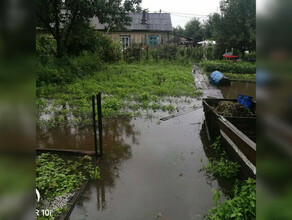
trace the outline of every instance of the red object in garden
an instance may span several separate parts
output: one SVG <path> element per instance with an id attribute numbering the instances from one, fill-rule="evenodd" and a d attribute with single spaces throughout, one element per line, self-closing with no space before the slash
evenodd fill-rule
<path id="1" fill-rule="evenodd" d="M 228 58 L 237 58 L 239 56 L 233 55 L 223 55 L 223 57 Z"/>

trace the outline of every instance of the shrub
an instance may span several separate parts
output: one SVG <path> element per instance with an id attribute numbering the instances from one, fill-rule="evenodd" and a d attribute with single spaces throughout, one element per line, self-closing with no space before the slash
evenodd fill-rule
<path id="1" fill-rule="evenodd" d="M 217 60 L 215 61 L 202 61 L 201 60 L 200 65 L 205 71 L 210 72 L 217 71 L 230 73 L 247 74 L 251 74 L 256 72 L 256 65 L 254 64 L 249 63 L 245 62 L 239 63 L 230 63 L 226 61 L 221 61 Z"/>
<path id="2" fill-rule="evenodd" d="M 69 55 L 73 55 L 77 56 L 84 51 L 90 52 L 93 53 L 98 53 L 102 61 L 119 61 L 121 58 L 121 50 L 120 46 L 107 36 L 94 30 L 94 29 L 88 26 L 86 27 L 87 26 L 78 28 L 77 29 L 74 33 L 76 33 L 72 37 L 68 43 L 67 48 L 67 52 Z"/>
<path id="3" fill-rule="evenodd" d="M 76 57 L 72 60 L 72 64 L 77 68 L 78 76 L 81 77 L 91 74 L 92 72 L 96 70 L 100 70 L 102 67 L 102 62 L 100 57 L 99 54 L 95 53 L 89 53 L 85 51 L 82 54 L 82 55 Z"/>
<path id="4" fill-rule="evenodd" d="M 240 165 L 236 162 L 229 161 L 229 160 L 221 156 L 220 161 L 213 160 L 215 159 L 210 159 L 210 161 L 205 167 L 204 165 L 204 170 L 215 175 L 216 177 L 225 178 L 232 178 L 236 177 L 239 171 Z"/>
<path id="5" fill-rule="evenodd" d="M 136 61 L 140 61 L 142 56 L 142 49 L 140 45 L 138 44 L 134 44 L 129 47 L 124 49 L 123 53 L 124 59 L 126 62 L 131 63 Z"/>
<path id="6" fill-rule="evenodd" d="M 251 52 L 253 53 L 245 54 L 245 60 L 249 62 L 256 62 L 256 52 Z"/>
<path id="7" fill-rule="evenodd" d="M 52 57 L 52 56 L 55 52 L 56 45 L 55 41 L 52 37 L 44 35 L 43 35 L 36 37 L 36 57 L 39 62 L 43 64 L 46 64 Z"/>
<path id="8" fill-rule="evenodd" d="M 159 48 L 159 57 L 160 59 L 171 60 L 176 60 L 177 58 L 178 46 L 174 44 L 169 44 L 171 45 L 167 45 L 161 46 Z"/>
<path id="9" fill-rule="evenodd" d="M 95 71 L 102 69 L 103 65 L 100 57 L 98 53 L 91 53 L 84 51 L 82 54 L 76 57 L 65 57 L 57 59 L 58 58 L 53 57 L 45 65 L 40 62 L 37 63 L 37 69 L 36 73 L 37 81 L 37 87 L 44 83 L 46 84 L 50 83 L 59 84 L 70 83 L 76 78 L 81 78 L 91 74 Z"/>
<path id="10" fill-rule="evenodd" d="M 215 190 L 214 191 L 214 195 L 213 199 L 216 207 L 209 210 L 205 218 L 209 220 L 228 220 L 232 219 L 241 220 L 252 220 L 256 219 L 256 180 L 250 179 L 246 180 L 242 186 L 236 186 L 234 196 L 234 198 L 227 198 L 223 205 L 218 202 L 220 198 L 221 193 Z"/>
<path id="11" fill-rule="evenodd" d="M 46 65 L 46 66 L 39 64 L 36 71 L 36 82 L 37 86 L 39 86 L 44 83 L 47 84 L 45 83 L 61 84 L 71 82 L 72 80 L 71 72 L 67 72 L 63 69 L 53 65 Z"/>

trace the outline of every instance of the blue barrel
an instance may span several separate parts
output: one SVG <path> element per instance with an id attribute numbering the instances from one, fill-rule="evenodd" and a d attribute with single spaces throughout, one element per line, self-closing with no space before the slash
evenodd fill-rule
<path id="1" fill-rule="evenodd" d="M 216 85 L 230 85 L 230 80 L 226 77 L 220 72 L 219 71 L 215 71 L 209 76 L 210 82 L 211 84 Z"/>
<path id="2" fill-rule="evenodd" d="M 244 95 L 238 95 L 238 97 L 237 102 L 238 102 L 242 105 L 249 109 L 251 106 L 253 101 L 253 97 L 248 96 Z"/>

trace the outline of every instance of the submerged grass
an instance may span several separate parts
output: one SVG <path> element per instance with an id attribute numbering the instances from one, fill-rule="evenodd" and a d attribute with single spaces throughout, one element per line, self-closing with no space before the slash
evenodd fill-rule
<path id="1" fill-rule="evenodd" d="M 75 80 L 73 83 L 64 85 L 48 84 L 37 88 L 37 104 L 38 124 L 40 125 L 46 121 L 41 118 L 41 114 L 45 113 L 55 116 L 49 123 L 54 126 L 66 123 L 71 120 L 67 113 L 71 112 L 75 123 L 80 124 L 85 123 L 89 123 L 91 119 L 91 95 L 101 92 L 103 93 L 103 113 L 104 117 L 132 117 L 139 114 L 142 110 L 152 109 L 172 112 L 176 109 L 170 104 L 165 105 L 161 102 L 168 96 L 178 97 L 181 96 L 194 97 L 200 94 L 195 88 L 193 77 L 191 73 L 192 65 L 172 62 L 142 62 L 130 64 L 121 62 L 116 64 L 106 65 L 102 71 L 96 70 L 93 75 Z"/>

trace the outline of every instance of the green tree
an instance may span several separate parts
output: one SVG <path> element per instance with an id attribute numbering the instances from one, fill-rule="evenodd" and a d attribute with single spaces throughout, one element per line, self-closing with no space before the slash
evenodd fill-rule
<path id="1" fill-rule="evenodd" d="M 216 13 L 214 14 L 209 15 L 207 20 L 204 24 L 203 27 L 203 37 L 206 39 L 213 39 L 215 35 L 216 37 L 217 31 L 221 30 L 220 29 L 220 26 L 221 18 L 220 14 Z"/>
<path id="2" fill-rule="evenodd" d="M 190 37 L 194 39 L 195 42 L 198 42 L 203 40 L 203 30 L 201 22 L 196 18 L 194 18 L 188 22 L 185 27 L 185 31 L 184 32 L 186 37 Z"/>
<path id="3" fill-rule="evenodd" d="M 57 55 L 62 56 L 66 50 L 68 43 L 74 34 L 74 29 L 78 28 L 79 29 L 84 26 L 88 26 L 91 19 L 95 16 L 98 18 L 100 23 L 107 24 L 107 29 L 123 28 L 125 26 L 130 24 L 131 18 L 127 15 L 131 12 L 135 12 L 142 0 L 128 0 L 124 1 L 120 0 L 36 0 L 36 6 L 37 26 L 43 28 L 50 33 L 55 38 L 57 45 Z"/>
<path id="4" fill-rule="evenodd" d="M 245 50 L 256 50 L 256 0 L 229 0 L 227 7 L 223 16 L 223 20 L 225 27 L 226 32 L 227 30 L 227 42 L 230 47 L 238 49 L 243 55 Z"/>
<path id="5" fill-rule="evenodd" d="M 218 53 L 224 53 L 225 49 L 229 49 L 233 48 L 238 51 L 243 55 L 245 50 L 256 51 L 256 0 L 222 0 L 220 6 L 221 14 L 216 14 L 210 15 L 208 20 L 204 26 L 204 36 L 207 38 L 213 38 L 217 43 Z"/>
<path id="6" fill-rule="evenodd" d="M 180 37 L 184 36 L 184 30 L 179 24 L 178 26 L 173 28 L 173 33 L 175 36 L 179 36 Z"/>

